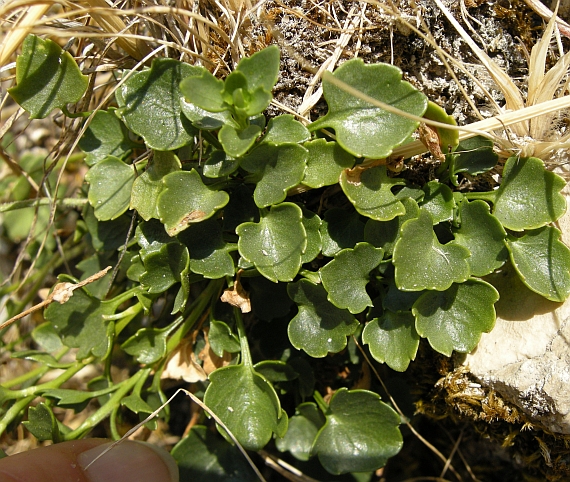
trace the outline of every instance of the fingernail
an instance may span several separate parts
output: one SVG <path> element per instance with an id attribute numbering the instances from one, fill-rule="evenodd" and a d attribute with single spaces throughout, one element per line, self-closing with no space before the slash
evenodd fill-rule
<path id="1" fill-rule="evenodd" d="M 77 461 L 84 469 L 86 475 L 90 482 L 179 482 L 178 468 L 173 458 L 164 450 L 151 444 L 135 441 L 125 441 L 112 448 L 98 459 L 94 460 L 112 444 L 103 444 L 80 454 Z"/>

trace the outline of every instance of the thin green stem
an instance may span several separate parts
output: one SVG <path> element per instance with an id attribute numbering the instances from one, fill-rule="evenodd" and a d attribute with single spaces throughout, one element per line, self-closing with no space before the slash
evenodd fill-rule
<path id="1" fill-rule="evenodd" d="M 497 195 L 497 191 L 489 191 L 487 192 L 470 192 L 465 194 L 466 198 L 470 200 L 482 200 L 493 203 L 493 205 L 496 201 Z"/>
<path id="2" fill-rule="evenodd" d="M 22 411 L 34 400 L 35 396 L 28 396 L 20 399 L 15 402 L 6 413 L 0 420 L 0 434 L 4 433 L 10 423 L 19 416 Z"/>
<path id="3" fill-rule="evenodd" d="M 73 440 L 82 437 L 110 414 L 119 406 L 120 402 L 127 394 L 138 382 L 142 376 L 142 378 L 147 378 L 150 372 L 150 367 L 139 371 L 129 379 L 119 384 L 120 386 L 113 394 L 107 402 L 98 410 L 84 421 L 81 426 L 65 435 L 65 440 Z"/>
<path id="4" fill-rule="evenodd" d="M 63 383 L 67 381 L 87 365 L 93 362 L 93 358 L 89 358 L 79 362 L 79 361 L 67 369 L 60 375 L 56 378 L 48 382 L 39 385 L 35 385 L 24 389 L 10 391 L 3 396 L 7 399 L 16 399 L 24 397 L 35 396 L 46 390 L 59 388 Z"/>
<path id="5" fill-rule="evenodd" d="M 315 390 L 313 396 L 320 410 L 325 414 L 329 411 L 329 407 L 327 403 L 325 402 L 323 398 L 319 392 Z"/>
<path id="6" fill-rule="evenodd" d="M 185 312 L 185 320 L 181 327 L 174 333 L 167 343 L 167 354 L 168 354 L 177 347 L 185 335 L 194 325 L 210 302 L 212 297 L 218 293 L 225 279 L 211 280 L 208 285 L 186 311 L 190 314 L 186 315 Z"/>
<path id="7" fill-rule="evenodd" d="M 33 370 L 26 373 L 20 376 L 2 383 L 2 387 L 6 388 L 10 388 L 31 381 L 37 380 L 50 370 L 51 368 L 47 366 L 39 366 Z M 55 355 L 55 359 L 58 361 L 70 350 L 66 346 L 61 352 Z"/>
<path id="8" fill-rule="evenodd" d="M 237 308 L 234 307 L 234 316 L 236 320 L 236 325 L 238 333 L 240 344 L 242 361 L 245 366 L 249 367 L 253 367 L 253 364 L 250 351 L 246 333 L 241 314 L 241 311 Z"/>

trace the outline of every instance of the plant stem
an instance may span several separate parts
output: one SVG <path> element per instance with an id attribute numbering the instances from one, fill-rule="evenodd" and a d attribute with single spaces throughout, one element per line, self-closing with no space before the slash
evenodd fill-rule
<path id="1" fill-rule="evenodd" d="M 183 324 L 173 335 L 167 342 L 167 354 L 169 353 L 177 347 L 186 333 L 191 329 L 196 321 L 200 318 L 206 307 L 210 302 L 212 297 L 218 292 L 225 280 L 221 279 L 219 280 L 212 280 L 195 301 L 187 308 L 188 315 L 185 314 L 186 318 Z"/>
<path id="2" fill-rule="evenodd" d="M 59 388 L 63 383 L 67 381 L 87 365 L 93 362 L 93 358 L 91 357 L 76 363 L 67 369 L 59 376 L 53 380 L 39 385 L 35 385 L 28 388 L 10 391 L 7 399 L 14 399 L 24 397 L 34 396 L 46 390 Z"/>
<path id="3" fill-rule="evenodd" d="M 240 344 L 242 361 L 244 365 L 251 368 L 253 364 L 245 330 L 243 323 L 241 312 L 238 308 L 234 308 L 234 314 L 236 321 L 236 325 L 238 333 Z"/>
<path id="4" fill-rule="evenodd" d="M 33 370 L 26 373 L 20 376 L 2 383 L 2 387 L 6 388 L 10 388 L 24 383 L 28 381 L 41 378 L 44 374 L 48 372 L 51 368 L 47 366 L 39 366 Z M 55 359 L 58 361 L 69 351 L 69 347 L 65 347 L 61 352 L 55 355 Z"/>
<path id="5" fill-rule="evenodd" d="M 325 414 L 329 411 L 329 407 L 327 403 L 325 402 L 323 398 L 319 392 L 315 390 L 313 396 L 313 397 L 317 404 L 320 410 Z"/>
<path id="6" fill-rule="evenodd" d="M 147 368 L 139 371 L 129 379 L 121 383 L 121 385 L 114 393 L 108 401 L 98 410 L 84 421 L 81 426 L 65 435 L 64 440 L 74 440 L 84 435 L 109 415 L 120 403 L 120 402 L 125 396 L 138 382 L 141 378 L 147 378 L 151 369 Z"/>
<path id="7" fill-rule="evenodd" d="M 496 195 L 497 191 L 489 191 L 487 192 L 474 192 L 466 193 L 465 196 L 470 200 L 482 200 L 493 203 L 494 204 L 496 200 Z"/>
<path id="8" fill-rule="evenodd" d="M 3 434 L 6 429 L 11 422 L 34 400 L 35 396 L 27 396 L 29 397 L 22 398 L 14 403 L 0 420 L 0 434 Z"/>

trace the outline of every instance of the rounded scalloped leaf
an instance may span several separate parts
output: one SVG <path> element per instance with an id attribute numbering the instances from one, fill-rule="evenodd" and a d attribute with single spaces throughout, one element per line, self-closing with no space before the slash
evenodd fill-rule
<path id="1" fill-rule="evenodd" d="M 244 74 L 247 81 L 248 89 L 252 92 L 260 87 L 267 92 L 271 92 L 278 78 L 280 59 L 280 50 L 277 45 L 273 45 L 259 51 L 247 58 L 243 58 L 239 63 L 236 70 Z"/>
<path id="2" fill-rule="evenodd" d="M 16 76 L 17 86 L 7 90 L 17 103 L 30 113 L 30 118 L 44 118 L 53 110 L 57 108 L 64 109 L 70 103 L 74 103 L 80 100 L 88 87 L 88 76 L 82 75 L 78 66 L 72 56 L 53 41 L 48 39 L 44 40 L 30 33 L 25 39 L 22 45 L 22 53 L 18 56 L 16 64 Z"/>
<path id="3" fill-rule="evenodd" d="M 334 85 L 326 76 L 323 81 L 323 93 L 329 107 L 328 114 L 308 126 L 311 131 L 328 127 L 335 130 L 337 142 L 348 152 L 358 157 L 384 158 L 390 155 L 393 149 L 408 139 L 419 123 L 377 107 L 343 90 L 341 86 Z M 401 80 L 403 74 L 399 68 L 386 64 L 365 65 L 361 59 L 352 59 L 340 66 L 332 75 L 352 88 L 393 107 L 417 116 L 422 116 L 427 107 L 427 98 L 410 84 Z"/>
<path id="4" fill-rule="evenodd" d="M 295 119 L 293 115 L 285 114 L 272 118 L 268 123 L 267 128 L 264 136 L 261 142 L 265 143 L 268 142 L 277 145 L 285 143 L 301 143 L 309 140 L 311 135 L 306 127 Z"/>
<path id="5" fill-rule="evenodd" d="M 203 164 L 203 176 L 209 178 L 222 178 L 228 176 L 237 170 L 239 166 L 239 159 L 234 158 L 222 150 L 214 150 Z"/>
<path id="6" fill-rule="evenodd" d="M 180 171 L 181 165 L 179 160 L 171 151 L 155 151 L 153 158 L 144 172 L 133 181 L 130 203 L 130 209 L 135 209 L 146 222 L 151 218 L 159 218 L 157 207 L 158 197 L 164 188 L 163 177 L 172 172 Z"/>
<path id="7" fill-rule="evenodd" d="M 143 146 L 129 139 L 128 130 L 124 124 L 115 114 L 116 109 L 110 107 L 109 111 L 100 110 L 96 112 L 84 134 L 79 141 L 78 147 L 86 154 L 85 159 L 85 163 L 89 166 L 103 160 L 110 155 L 119 158 L 125 158 L 128 153 L 134 148 Z"/>
<path id="8" fill-rule="evenodd" d="M 100 221 L 115 220 L 129 208 L 131 197 L 131 191 L 135 177 L 135 173 L 133 167 L 126 164 L 118 158 L 109 156 L 104 160 L 99 162 L 90 168 L 85 178 L 89 182 L 90 186 L 88 196 L 89 202 L 94 208 L 95 217 Z"/>
<path id="9" fill-rule="evenodd" d="M 192 121 L 199 121 L 202 116 L 211 113 L 219 113 L 226 110 L 228 106 L 224 101 L 222 94 L 224 87 L 224 81 L 218 79 L 206 69 L 202 67 L 197 67 L 190 72 L 180 81 L 179 88 L 185 99 L 181 105 L 182 110 L 187 117 Z M 225 124 L 226 115 L 219 116 L 215 115 L 211 117 L 214 126 L 219 121 L 223 121 L 218 127 Z M 208 120 L 205 125 L 211 124 Z"/>
<path id="10" fill-rule="evenodd" d="M 177 242 L 171 242 L 161 246 L 158 250 L 148 253 L 144 258 L 143 262 L 145 270 L 139 278 L 141 285 L 148 289 L 148 293 L 162 293 L 175 284 L 182 281 L 184 274 L 188 272 L 189 266 L 189 255 L 187 247 Z"/>
<path id="11" fill-rule="evenodd" d="M 312 357 L 317 358 L 325 357 L 329 353 L 338 353 L 346 347 L 347 337 L 353 334 L 359 326 L 359 322 L 347 311 L 338 308 L 328 301 L 326 292 L 322 285 L 317 285 L 305 279 L 301 279 L 298 283 L 288 283 L 287 290 L 290 298 L 297 304 L 299 312 L 290 322 L 288 328 L 288 334 L 292 345 L 299 350 L 303 350 Z"/>
<path id="12" fill-rule="evenodd" d="M 459 207 L 460 227 L 453 230 L 456 243 L 466 247 L 471 252 L 471 256 L 468 260 L 473 276 L 481 277 L 491 273 L 502 266 L 508 258 L 508 253 L 505 243 L 506 233 L 501 224 L 496 217 L 490 214 L 489 206 L 485 201 L 477 200 L 470 202 L 462 202 Z"/>
<path id="13" fill-rule="evenodd" d="M 338 183 L 341 173 L 346 169 L 351 169 L 355 161 L 354 157 L 341 148 L 337 142 L 328 142 L 324 139 L 316 139 L 316 140 L 304 143 L 304 147 L 308 150 L 307 163 L 307 167 L 302 183 L 312 188 L 317 188 Z"/>
<path id="14" fill-rule="evenodd" d="M 288 451 L 298 460 L 306 461 L 310 459 L 312 446 L 319 429 L 324 424 L 325 419 L 322 413 L 313 402 L 299 404 L 294 415 L 290 418 L 287 432 L 283 438 L 279 438 L 275 441 L 277 449 L 282 452 Z"/>
<path id="15" fill-rule="evenodd" d="M 77 360 L 82 360 L 90 356 L 103 357 L 108 354 L 114 332 L 114 321 L 109 321 L 108 317 L 114 314 L 120 304 L 124 301 L 124 297 L 118 301 L 114 299 L 106 301 L 102 301 L 92 296 L 83 289 L 77 289 L 69 300 L 63 304 L 57 303 L 51 303 L 44 311 L 45 320 L 52 322 L 53 326 L 66 346 L 72 348 L 78 348 L 76 355 Z"/>
<path id="16" fill-rule="evenodd" d="M 288 190 L 300 183 L 304 176 L 306 165 L 307 150 L 299 145 L 293 143 L 277 145 L 267 143 L 260 145 L 256 148 L 241 161 L 241 167 L 247 171 L 256 175 L 258 179 L 254 194 L 255 203 L 259 207 L 265 207 L 282 202 L 286 198 Z"/>
<path id="17" fill-rule="evenodd" d="M 219 112 L 213 112 L 205 110 L 192 103 L 188 102 L 182 98 L 180 102 L 182 114 L 191 121 L 193 126 L 202 130 L 215 130 L 220 128 L 224 125 L 230 125 L 236 128 L 239 127 L 238 125 L 232 117 L 230 112 L 226 110 Z M 184 85 L 184 81 L 181 82 L 181 90 Z"/>
<path id="18" fill-rule="evenodd" d="M 239 157 L 244 155 L 254 144 L 262 129 L 258 126 L 253 124 L 243 129 L 237 129 L 231 125 L 225 124 L 220 130 L 218 136 L 219 140 L 227 154 L 232 157 Z"/>
<path id="19" fill-rule="evenodd" d="M 519 276 L 525 285 L 533 291 L 552 301 L 563 302 L 570 294 L 570 249 L 560 241 L 561 232 L 554 227 L 548 226 L 527 233 L 521 238 L 512 238 L 506 241 L 512 262 Z"/>
<path id="20" fill-rule="evenodd" d="M 301 266 L 302 256 L 306 250 L 307 242 L 307 235 L 302 222 L 302 211 L 300 207 L 291 203 L 283 203 L 272 207 L 270 211 L 264 214 L 258 223 L 248 222 L 241 224 L 236 228 L 236 232 L 239 236 L 238 247 L 240 255 L 246 260 L 254 265 L 262 275 L 274 282 L 281 281 L 292 281 L 297 274 Z"/>
<path id="21" fill-rule="evenodd" d="M 185 77 L 203 72 L 200 68 L 170 58 L 157 58 L 152 61 L 151 69 L 136 73 L 129 77 L 116 93 L 119 108 L 117 112 L 130 130 L 141 136 L 149 147 L 159 150 L 173 150 L 192 143 L 197 131 L 186 117 L 182 115 L 180 103 L 183 96 L 179 88 L 180 81 Z"/>
<path id="22" fill-rule="evenodd" d="M 203 275 L 205 278 L 216 279 L 226 276 L 232 276 L 235 270 L 233 258 L 230 253 L 235 247 L 225 242 L 223 238 L 222 228 L 217 219 L 211 218 L 198 224 L 191 225 L 179 235 L 179 239 L 188 247 L 190 254 L 190 270 L 195 273 Z"/>
<path id="23" fill-rule="evenodd" d="M 204 185 L 197 171 L 185 171 L 173 172 L 164 176 L 163 180 L 165 188 L 159 195 L 157 208 L 160 219 L 164 224 L 167 232 L 171 237 L 187 228 L 190 224 L 197 223 L 209 218 L 228 203 L 229 195 L 223 191 L 215 191 Z"/>
<path id="24" fill-rule="evenodd" d="M 257 451 L 261 449 L 271 440 L 273 433 L 279 431 L 280 417 L 285 416 L 281 410 L 279 399 L 272 385 L 262 376 L 250 367 L 242 364 L 220 368 L 209 375 L 210 383 L 204 395 L 204 402 L 224 423 L 245 449 Z M 220 432 L 228 438 L 223 429 L 219 427 Z"/>
<path id="25" fill-rule="evenodd" d="M 405 184 L 405 180 L 388 177 L 386 167 L 384 166 L 377 166 L 370 168 L 363 168 L 356 166 L 355 168 L 343 171 L 339 180 L 341 187 L 348 198 L 358 212 L 362 215 L 378 221 L 388 221 L 405 213 L 405 208 L 401 201 L 393 194 L 391 190 L 394 186 Z"/>
<path id="26" fill-rule="evenodd" d="M 434 231 L 431 215 L 420 208 L 420 214 L 418 218 L 406 221 L 401 228 L 400 237 L 394 248 L 393 261 L 395 268 L 395 278 L 397 287 L 402 291 L 441 290 L 446 290 L 455 282 L 462 282 L 468 279 L 470 275 L 470 269 L 468 261 L 470 254 L 469 249 L 451 242 L 444 245 L 439 243 Z"/>
<path id="27" fill-rule="evenodd" d="M 482 333 L 491 331 L 494 325 L 496 316 L 494 304 L 499 298 L 499 294 L 493 286 L 483 281 L 471 279 L 461 284 L 454 283 L 449 289 L 443 291 L 428 291 L 421 295 L 413 306 L 412 311 L 416 319 L 416 329 L 419 335 L 428 339 L 431 346 L 440 353 L 450 357 L 454 350 L 463 353 L 467 353 L 473 350 L 479 341 Z"/>
<path id="28" fill-rule="evenodd" d="M 451 220 L 453 217 L 453 212 L 455 205 L 453 193 L 449 187 L 436 181 L 430 181 L 422 188 L 426 194 L 420 204 L 421 208 L 425 210 L 431 214 L 434 226 L 438 223 Z"/>
<path id="29" fill-rule="evenodd" d="M 381 363 L 385 363 L 392 369 L 403 373 L 408 368 L 410 361 L 414 361 L 419 345 L 420 338 L 415 328 L 415 320 L 413 315 L 409 312 L 396 313 L 389 311 L 385 311 L 383 315 L 370 321 L 365 327 L 362 334 L 362 339 L 363 343 L 368 344 L 370 352 L 376 361 Z"/>
<path id="30" fill-rule="evenodd" d="M 328 300 L 340 309 L 347 309 L 353 314 L 363 312 L 368 306 L 373 306 L 372 301 L 366 290 L 366 286 L 369 282 L 369 273 L 379 265 L 383 257 L 383 250 L 366 243 L 359 243 L 352 249 L 344 249 L 335 255 L 334 259 L 320 269 L 320 276 L 324 287 L 328 293 Z"/>
<path id="31" fill-rule="evenodd" d="M 557 220 L 565 213 L 567 207 L 566 200 L 560 191 L 565 187 L 566 181 L 561 177 L 545 168 L 543 161 L 535 157 L 523 158 L 511 157 L 506 161 L 503 171 L 503 178 L 496 194 L 493 213 L 499 220 L 503 226 L 514 231 L 539 228 Z"/>
<path id="32" fill-rule="evenodd" d="M 331 398 L 325 424 L 318 432 L 313 448 L 324 468 L 332 474 L 339 474 L 353 472 L 365 472 L 374 471 L 385 465 L 388 459 L 399 452 L 403 444 L 402 436 L 398 427 L 400 423 L 400 417 L 391 407 L 381 401 L 378 394 L 364 390 L 348 390 L 342 387 Z"/>

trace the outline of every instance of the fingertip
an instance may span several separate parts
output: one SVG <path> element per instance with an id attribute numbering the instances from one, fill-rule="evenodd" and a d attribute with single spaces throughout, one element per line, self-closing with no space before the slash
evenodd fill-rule
<path id="1" fill-rule="evenodd" d="M 78 457 L 78 462 L 83 468 L 90 482 L 107 482 L 111 481 L 130 482 L 179 482 L 178 468 L 173 458 L 164 450 L 148 443 L 132 441 L 124 441 L 114 446 L 103 455 L 99 457 L 111 444 L 104 444 L 81 453 Z"/>

